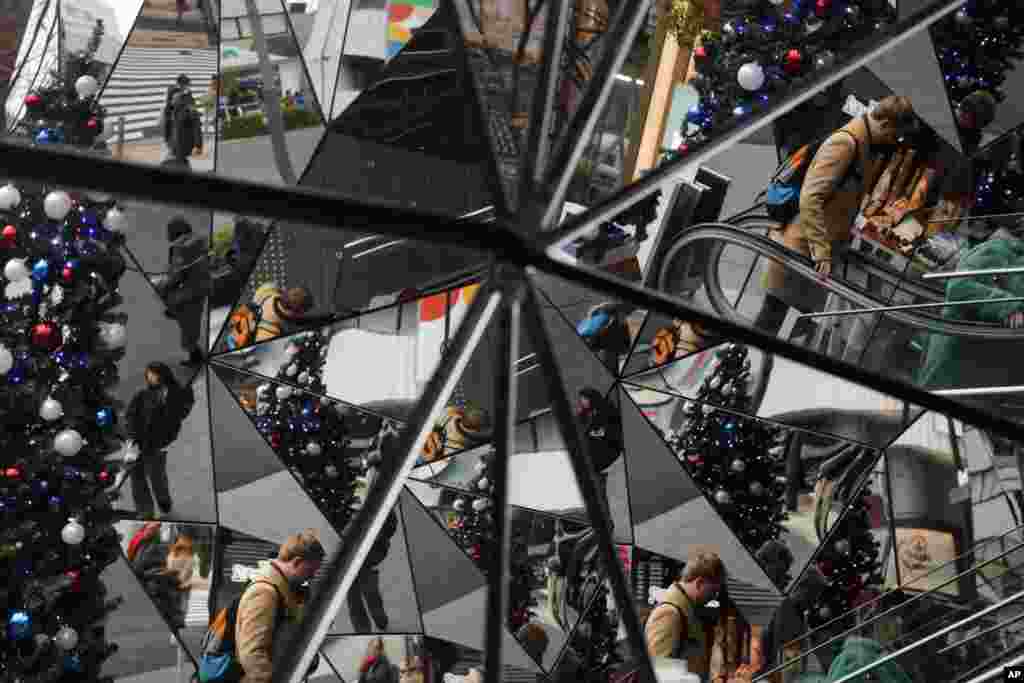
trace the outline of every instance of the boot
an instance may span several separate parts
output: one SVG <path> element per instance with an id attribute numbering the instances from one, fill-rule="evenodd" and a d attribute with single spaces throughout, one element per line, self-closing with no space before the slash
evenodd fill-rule
<path id="1" fill-rule="evenodd" d="M 771 294 L 765 294 L 763 305 L 754 323 L 754 327 L 768 334 L 777 335 L 785 320 L 789 307 L 785 302 Z"/>

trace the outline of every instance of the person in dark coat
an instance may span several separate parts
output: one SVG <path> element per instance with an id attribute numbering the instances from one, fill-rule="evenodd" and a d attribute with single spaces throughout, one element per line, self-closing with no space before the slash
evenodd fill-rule
<path id="1" fill-rule="evenodd" d="M 383 639 L 375 636 L 369 643 L 366 656 L 360 666 L 358 683 L 398 683 L 398 670 L 390 661 L 385 652 Z"/>
<path id="2" fill-rule="evenodd" d="M 211 289 L 209 261 L 207 240 L 195 234 L 185 218 L 178 215 L 167 224 L 167 236 L 170 243 L 168 259 L 169 267 L 167 278 L 159 288 L 167 309 L 167 315 L 179 323 L 181 346 L 189 355 L 184 364 L 195 367 L 202 363 L 203 355 L 200 346 L 206 297 Z"/>
<path id="3" fill-rule="evenodd" d="M 371 616 L 379 631 L 386 631 L 388 626 L 388 617 L 384 607 L 381 591 L 379 566 L 386 558 L 390 549 L 390 543 L 397 530 L 398 522 L 396 514 L 393 510 L 389 515 L 380 533 L 374 543 L 347 597 L 347 603 L 352 625 L 356 633 L 372 633 Z"/>
<path id="4" fill-rule="evenodd" d="M 193 397 L 191 387 L 182 387 L 177 381 L 169 367 L 162 363 L 150 363 L 145 370 L 146 387 L 135 394 L 128 407 L 125 420 L 128 436 L 138 447 L 139 457 L 130 473 L 133 499 L 137 510 L 142 517 L 152 517 L 154 513 L 154 497 L 163 515 L 171 512 L 172 504 L 167 473 L 167 449 L 176 439 L 184 420 L 190 411 Z"/>

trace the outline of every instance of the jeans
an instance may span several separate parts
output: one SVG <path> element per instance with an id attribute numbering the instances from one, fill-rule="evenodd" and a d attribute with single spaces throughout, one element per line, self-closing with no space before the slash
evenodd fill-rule
<path id="1" fill-rule="evenodd" d="M 359 574 L 348 595 L 347 602 L 350 617 L 354 630 L 359 633 L 373 633 L 373 627 L 370 621 L 371 615 L 379 630 L 387 631 L 388 619 L 384 607 L 380 589 L 380 577 L 379 570 L 375 567 L 368 568 L 364 567 Z"/>
<path id="2" fill-rule="evenodd" d="M 130 475 L 133 500 L 138 513 L 144 517 L 151 517 L 155 514 L 154 505 L 154 496 L 161 511 L 165 513 L 169 512 L 172 506 L 167 471 L 167 451 L 162 449 L 142 452 Z M 152 494 L 149 492 L 152 485 Z"/>

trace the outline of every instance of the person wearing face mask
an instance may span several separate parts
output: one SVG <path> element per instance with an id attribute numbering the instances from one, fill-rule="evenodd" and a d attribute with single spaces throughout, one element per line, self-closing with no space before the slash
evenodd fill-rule
<path id="1" fill-rule="evenodd" d="M 850 241 L 853 222 L 864 195 L 874 184 L 882 170 L 883 162 L 879 151 L 918 131 L 919 126 L 910 99 L 900 96 L 885 97 L 870 113 L 852 120 L 825 140 L 810 163 L 800 189 L 799 213 L 796 219 L 771 235 L 776 241 L 806 257 L 810 257 L 820 278 L 828 278 L 833 271 L 834 244 Z M 809 292 L 785 291 L 789 288 L 813 286 L 800 280 L 799 284 L 787 277 L 785 265 L 769 259 L 764 276 L 765 300 L 754 326 L 776 335 L 785 319 L 789 306 L 783 299 L 803 299 Z"/>
<path id="2" fill-rule="evenodd" d="M 693 552 L 679 577 L 664 595 L 663 600 L 650 614 L 645 625 L 645 637 L 648 653 L 652 657 L 667 657 L 687 660 L 688 670 L 700 676 L 703 681 L 708 681 L 710 662 L 710 638 L 696 610 L 715 600 L 724 583 L 726 574 L 723 562 L 716 553 L 704 550 Z"/>
<path id="3" fill-rule="evenodd" d="M 136 511 L 144 518 L 152 518 L 155 513 L 154 499 L 164 515 L 171 513 L 172 503 L 167 472 L 167 449 L 177 438 L 183 422 L 190 412 L 194 398 L 191 388 L 181 386 L 168 366 L 163 363 L 154 362 L 147 365 L 144 375 L 147 386 L 135 394 L 128 406 L 125 422 L 128 438 L 137 446 L 139 458 L 130 472 L 132 495 Z"/>
<path id="4" fill-rule="evenodd" d="M 239 601 L 235 633 L 238 662 L 244 673 L 240 683 L 270 683 L 272 679 L 275 653 L 275 644 L 284 640 L 283 631 L 298 624 L 302 617 L 303 587 L 318 573 L 326 553 L 315 530 L 309 529 L 291 536 L 281 545 L 276 559 L 272 560 L 267 573 L 254 579 L 246 589 Z"/>

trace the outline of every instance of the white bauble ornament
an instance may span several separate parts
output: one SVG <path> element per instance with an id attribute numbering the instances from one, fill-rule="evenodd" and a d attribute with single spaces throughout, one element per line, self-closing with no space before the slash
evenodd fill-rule
<path id="1" fill-rule="evenodd" d="M 265 383 L 257 386 L 257 397 L 261 398 L 265 398 L 270 392 L 272 387 L 269 383 Z"/>
<path id="2" fill-rule="evenodd" d="M 43 402 L 40 408 L 39 415 L 44 421 L 51 422 L 58 420 L 63 416 L 63 408 L 60 402 L 48 396 Z"/>
<path id="3" fill-rule="evenodd" d="M 54 437 L 54 449 L 61 455 L 65 457 L 72 457 L 80 451 L 83 445 L 83 439 L 80 433 L 72 429 L 63 429 Z"/>
<path id="4" fill-rule="evenodd" d="M 474 500 L 472 506 L 474 511 L 478 512 L 482 512 L 487 509 L 489 505 L 489 500 L 481 498 Z"/>
<path id="5" fill-rule="evenodd" d="M 294 377 L 298 372 L 298 367 L 295 363 L 291 363 L 286 369 L 286 375 L 289 377 Z"/>
<path id="6" fill-rule="evenodd" d="M 306 445 L 305 451 L 308 455 L 313 456 L 319 456 L 322 452 L 322 448 L 320 444 L 315 441 L 311 441 Z"/>
<path id="7" fill-rule="evenodd" d="M 25 259 L 16 258 L 8 260 L 4 268 L 4 277 L 10 282 L 14 283 L 26 281 L 30 278 L 30 272 Z"/>
<path id="8" fill-rule="evenodd" d="M 4 289 L 4 295 L 8 301 L 12 302 L 20 298 L 32 295 L 33 291 L 33 284 L 31 279 L 26 279 L 16 282 L 9 282 Z"/>
<path id="9" fill-rule="evenodd" d="M 44 200 L 44 211 L 47 216 L 54 220 L 63 220 L 71 210 L 72 206 L 72 201 L 70 197 L 66 192 L 60 191 L 55 191 L 48 193 Z"/>
<path id="10" fill-rule="evenodd" d="M 99 339 L 103 345 L 108 349 L 122 348 L 126 342 L 127 333 L 126 328 L 123 324 L 117 323 L 100 323 Z"/>
<path id="11" fill-rule="evenodd" d="M 292 391 L 290 387 L 284 386 L 279 386 L 275 392 L 276 396 L 279 400 L 284 400 L 291 396 Z"/>
<path id="12" fill-rule="evenodd" d="M 50 292 L 50 300 L 52 305 L 57 306 L 63 302 L 64 298 L 64 289 L 59 285 L 54 285 Z"/>
<path id="13" fill-rule="evenodd" d="M 98 81 L 92 76 L 87 74 L 78 78 L 75 82 L 75 90 L 80 98 L 89 98 L 96 94 L 99 88 Z"/>
<path id="14" fill-rule="evenodd" d="M 490 486 L 490 480 L 486 477 L 484 477 L 479 480 L 478 484 L 478 488 L 483 491 L 486 491 Z"/>
<path id="15" fill-rule="evenodd" d="M 4 375 L 11 370 L 14 364 L 14 358 L 12 352 L 4 346 L 0 344 L 0 375 Z"/>
<path id="16" fill-rule="evenodd" d="M 19 191 L 13 184 L 8 184 L 0 188 L 0 210 L 11 210 L 17 207 L 21 201 L 21 196 Z"/>
<path id="17" fill-rule="evenodd" d="M 119 232 L 123 226 L 125 221 L 124 213 L 115 207 L 108 210 L 104 220 L 104 226 L 111 231 Z"/>
<path id="18" fill-rule="evenodd" d="M 723 489 L 719 489 L 714 493 L 714 498 L 717 503 L 721 505 L 726 505 L 730 504 L 732 500 L 730 495 L 727 491 Z"/>
<path id="19" fill-rule="evenodd" d="M 334 464 L 330 464 L 325 467 L 324 471 L 326 476 L 331 479 L 336 479 L 339 475 L 339 470 Z"/>
<path id="20" fill-rule="evenodd" d="M 749 62 L 742 65 L 738 71 L 737 76 L 737 80 L 740 86 L 746 90 L 751 92 L 759 90 L 764 84 L 765 80 L 765 73 L 761 65 L 756 62 Z"/>
<path id="21" fill-rule="evenodd" d="M 298 379 L 297 377 L 299 383 L 305 385 L 309 384 L 311 381 L 311 377 L 308 372 L 304 371 L 298 375 Z"/>
<path id="22" fill-rule="evenodd" d="M 466 503 L 465 499 L 460 498 L 455 500 L 453 504 L 453 508 L 458 512 L 462 512 L 465 508 Z"/>
<path id="23" fill-rule="evenodd" d="M 264 416 L 268 412 L 270 407 L 269 403 L 262 401 L 258 401 L 256 407 L 256 411 L 258 416 Z"/>
<path id="24" fill-rule="evenodd" d="M 85 537 L 85 529 L 76 518 L 69 518 L 68 523 L 62 528 L 61 537 L 64 542 L 69 545 L 78 545 L 82 543 Z"/>
<path id="25" fill-rule="evenodd" d="M 842 555 L 846 555 L 850 553 L 851 547 L 850 542 L 846 539 L 838 539 L 835 544 L 835 550 Z"/>
<path id="26" fill-rule="evenodd" d="M 487 464 L 482 461 L 478 461 L 474 466 L 475 470 L 479 473 L 483 473 L 487 468 Z"/>
<path id="27" fill-rule="evenodd" d="M 65 652 L 71 651 L 77 646 L 79 639 L 77 631 L 69 626 L 63 626 L 58 631 L 53 639 L 56 646 L 61 650 Z"/>

